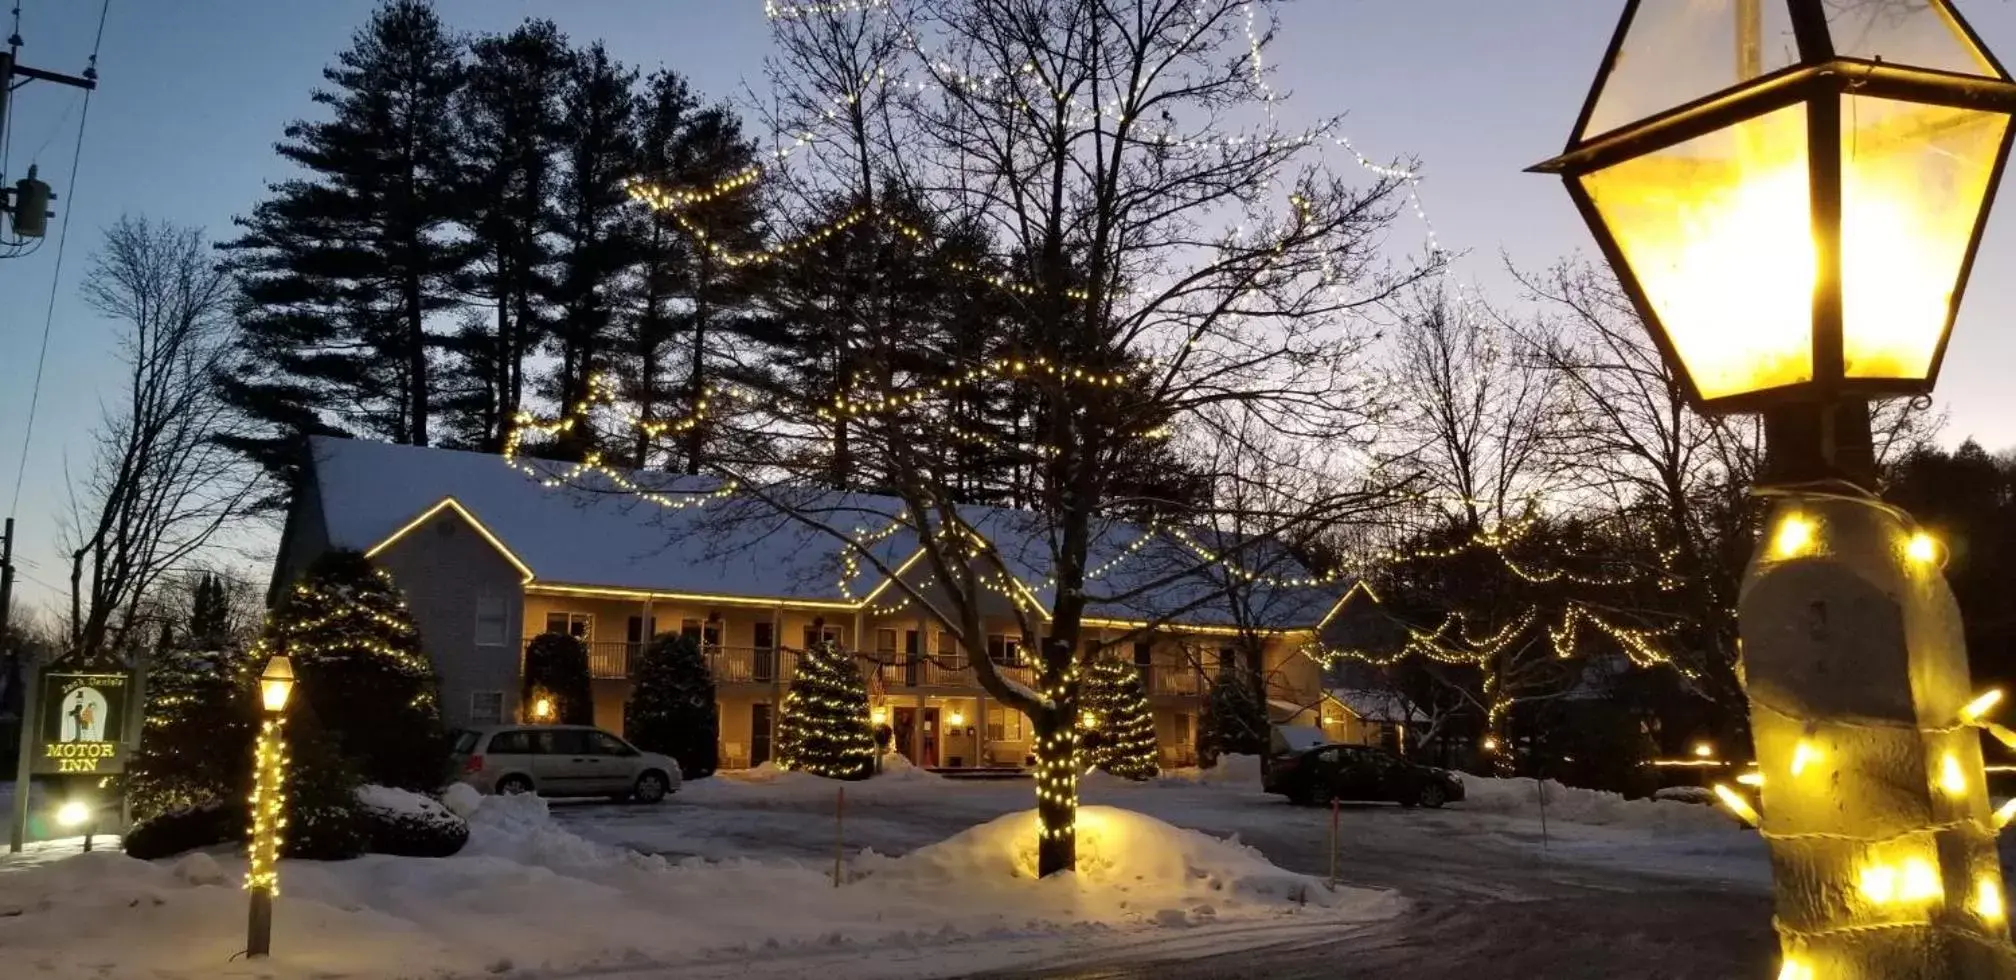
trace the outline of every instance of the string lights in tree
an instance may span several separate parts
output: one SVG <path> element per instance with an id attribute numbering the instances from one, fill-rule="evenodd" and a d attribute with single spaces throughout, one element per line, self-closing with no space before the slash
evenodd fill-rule
<path id="1" fill-rule="evenodd" d="M 1081 762 L 1087 769 L 1096 768 L 1117 776 L 1136 781 L 1156 777 L 1158 746 L 1152 712 L 1139 669 L 1112 656 L 1100 656 L 1087 666 L 1080 696 Z"/>
<path id="2" fill-rule="evenodd" d="M 803 771 L 830 778 L 854 780 L 867 778 L 873 771 L 876 749 L 870 719 L 868 693 L 855 658 L 830 640 L 813 645 L 801 657 L 780 710 L 776 757 L 778 768 Z"/>

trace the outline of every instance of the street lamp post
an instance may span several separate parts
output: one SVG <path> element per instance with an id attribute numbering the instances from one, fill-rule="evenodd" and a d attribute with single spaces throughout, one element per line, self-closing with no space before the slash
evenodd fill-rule
<path id="1" fill-rule="evenodd" d="M 288 658 L 283 654 L 270 658 L 260 678 L 263 715 L 255 750 L 254 787 L 250 800 L 251 826 L 248 847 L 248 869 L 245 884 L 250 896 L 246 954 L 248 958 L 266 957 L 270 951 L 272 901 L 277 892 L 277 863 L 281 831 L 286 825 L 283 790 L 287 758 L 283 734 L 284 714 L 295 680 Z"/>
<path id="2" fill-rule="evenodd" d="M 1958 611 L 1941 572 L 1942 550 L 1901 511 L 1876 499 L 1867 401 L 1931 391 L 2009 148 L 2016 85 L 1947 0 L 1704 0 L 1630 0 L 1564 154 L 1533 169 L 1559 175 L 1695 407 L 1707 413 L 1762 413 L 1769 451 L 1759 490 L 1775 501 L 1740 594 L 1741 666 L 1761 780 L 1760 831 L 1771 848 L 1783 980 L 2016 977 L 1994 837 L 2007 815 L 1990 813 L 1976 729 L 1993 700 L 1972 692 Z"/>

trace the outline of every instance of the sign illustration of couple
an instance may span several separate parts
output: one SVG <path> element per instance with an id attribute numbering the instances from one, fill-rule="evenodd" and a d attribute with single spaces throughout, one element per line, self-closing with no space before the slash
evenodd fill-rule
<path id="1" fill-rule="evenodd" d="M 80 687 L 65 695 L 61 713 L 61 728 L 59 738 L 60 742 L 101 742 L 106 740 L 104 728 L 109 715 L 108 703 L 103 695 L 93 687 Z"/>

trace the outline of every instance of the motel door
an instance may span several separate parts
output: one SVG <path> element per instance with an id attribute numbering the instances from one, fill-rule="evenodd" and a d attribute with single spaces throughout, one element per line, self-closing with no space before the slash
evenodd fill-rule
<path id="1" fill-rule="evenodd" d="M 751 745 L 749 766 L 759 766 L 770 759 L 772 742 L 771 735 L 772 706 L 767 703 L 756 703 L 751 706 Z"/>
<path id="2" fill-rule="evenodd" d="M 940 708 L 926 706 L 921 713 L 914 707 L 896 707 L 892 717 L 895 746 L 903 756 L 919 767 L 934 767 L 939 765 L 940 737 L 939 722 Z M 918 751 L 919 732 L 917 726 L 922 725 L 921 739 L 922 751 Z"/>

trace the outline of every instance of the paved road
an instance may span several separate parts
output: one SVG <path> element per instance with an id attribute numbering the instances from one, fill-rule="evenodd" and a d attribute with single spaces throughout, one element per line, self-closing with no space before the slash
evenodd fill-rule
<path id="1" fill-rule="evenodd" d="M 1399 890 L 1413 905 L 1403 915 L 1327 941 L 1170 962 L 1064 962 L 1047 968 L 986 975 L 993 980 L 1183 980 L 1337 978 L 1505 980 L 1648 978 L 1652 980 L 1768 980 L 1775 976 L 1776 944 L 1769 927 L 1770 901 L 1761 884 L 1725 884 L 1543 859 L 1536 838 L 1522 836 L 1521 826 L 1453 807 L 1441 812 L 1367 806 L 1344 811 L 1340 877 L 1344 884 Z M 656 842 L 649 833 L 684 808 L 675 797 L 663 813 L 587 813 L 601 839 L 663 853 L 697 853 L 712 857 L 757 851 L 825 860 L 833 853 L 825 836 L 805 833 L 807 814 L 790 805 L 740 811 L 733 822 L 714 820 Z M 1221 836 L 1238 836 L 1280 866 L 1315 875 L 1328 874 L 1328 813 L 1293 807 L 1255 795 L 1251 807 L 1188 810 L 1178 796 L 1150 811 L 1162 819 Z M 892 854 L 942 838 L 991 814 L 1027 805 L 1020 793 L 998 801 L 975 799 L 961 808 L 881 806 L 850 813 L 849 838 Z M 1143 795 L 1127 802 L 1137 805 L 1161 799 Z"/>
<path id="2" fill-rule="evenodd" d="M 1505 980 L 1569 980 L 1623 978 L 1670 980 L 1768 980 L 1776 974 L 1776 942 L 1769 926 L 1770 896 L 1756 886 L 1726 885 L 1545 861 L 1459 831 L 1461 814 L 1368 808 L 1347 813 L 1345 822 L 1371 841 L 1362 847 L 1347 842 L 1341 877 L 1347 884 L 1398 889 L 1414 903 L 1408 913 L 1334 941 L 1170 962 L 1093 964 L 1001 975 L 1059 980 L 1196 980 L 1337 978 Z M 1288 813 L 1275 830 L 1245 826 L 1241 838 L 1287 868 L 1325 875 L 1323 821 Z"/>

